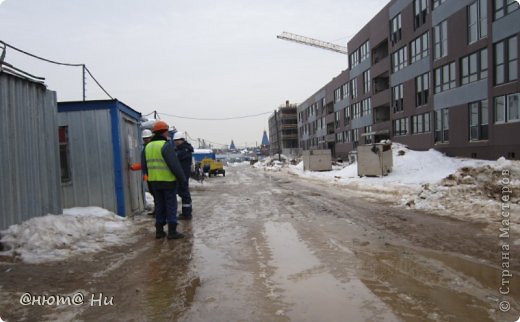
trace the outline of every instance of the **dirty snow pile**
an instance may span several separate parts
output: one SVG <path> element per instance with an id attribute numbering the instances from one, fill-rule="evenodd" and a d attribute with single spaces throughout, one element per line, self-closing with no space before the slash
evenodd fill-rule
<path id="1" fill-rule="evenodd" d="M 513 191 L 508 196 L 511 207 L 511 222 L 519 223 L 520 212 L 520 161 L 512 161 L 501 158 L 496 161 L 448 157 L 440 152 L 433 149 L 426 151 L 414 151 L 401 144 L 393 143 L 393 170 L 385 177 L 357 177 L 357 163 L 343 166 L 333 165 L 333 171 L 317 172 L 303 171 L 303 162 L 288 166 L 288 172 L 303 177 L 323 181 L 342 186 L 369 199 L 389 201 L 397 205 L 409 208 L 426 210 L 441 215 L 467 220 L 489 223 L 502 221 L 501 208 L 504 184 L 504 180 L 508 182 L 507 186 Z M 505 179 L 503 174 L 508 172 L 509 176 Z"/>
<path id="2" fill-rule="evenodd" d="M 274 155 L 275 156 L 265 158 L 264 160 L 257 162 L 253 165 L 253 167 L 258 169 L 262 169 L 265 171 L 269 171 L 280 172 L 282 169 L 285 163 L 289 162 L 289 158 L 286 156 L 282 154 L 279 157 L 278 154 Z M 302 164 L 302 168 L 303 170 L 303 166 Z M 292 160 L 291 163 L 293 163 Z"/>
<path id="3" fill-rule="evenodd" d="M 154 201 L 154 199 L 151 193 L 149 192 L 145 192 L 145 209 L 149 211 L 153 210 L 155 206 Z"/>
<path id="4" fill-rule="evenodd" d="M 248 161 L 243 161 L 239 162 L 229 162 L 227 165 L 227 166 L 232 167 L 238 167 L 249 166 L 250 164 L 250 162 Z"/>
<path id="5" fill-rule="evenodd" d="M 109 211 L 98 207 L 76 208 L 64 209 L 63 215 L 49 215 L 33 218 L 17 225 L 13 225 L 0 233 L 2 237 L 1 242 L 7 251 L 0 252 L 1 256 L 20 256 L 24 262 L 37 263 L 62 260 L 75 255 L 97 252 L 107 247 L 126 243 L 134 238 L 137 228 L 132 222 Z"/>

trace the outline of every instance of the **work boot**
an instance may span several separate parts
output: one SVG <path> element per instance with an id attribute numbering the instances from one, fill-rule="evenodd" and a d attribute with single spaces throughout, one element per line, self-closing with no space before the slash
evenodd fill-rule
<path id="1" fill-rule="evenodd" d="M 165 231 L 164 230 L 164 225 L 162 224 L 157 224 L 155 225 L 156 229 L 156 239 L 160 239 L 165 237 L 166 235 Z"/>
<path id="2" fill-rule="evenodd" d="M 184 235 L 183 234 L 176 231 L 177 224 L 168 224 L 168 232 L 167 239 L 179 239 L 184 237 Z"/>

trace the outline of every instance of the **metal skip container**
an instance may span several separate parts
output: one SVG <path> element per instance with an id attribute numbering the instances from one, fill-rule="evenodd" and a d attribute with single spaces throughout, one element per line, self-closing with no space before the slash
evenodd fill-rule
<path id="1" fill-rule="evenodd" d="M 304 151 L 302 156 L 304 165 L 304 171 L 310 170 L 311 171 L 328 171 L 332 170 L 331 150 L 326 149 L 324 150 L 310 150 Z"/>
<path id="2" fill-rule="evenodd" d="M 357 160 L 358 176 L 385 176 L 392 171 L 393 161 L 391 143 L 375 143 L 377 144 L 363 145 L 358 146 L 357 151 Z"/>

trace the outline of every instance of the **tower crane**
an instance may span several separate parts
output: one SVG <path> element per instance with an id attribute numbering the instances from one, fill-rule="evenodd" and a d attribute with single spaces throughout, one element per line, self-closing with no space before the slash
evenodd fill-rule
<path id="1" fill-rule="evenodd" d="M 279 39 L 286 40 L 296 42 L 302 44 L 333 51 L 342 54 L 348 55 L 348 51 L 347 47 L 335 44 L 328 42 L 315 39 L 287 32 L 282 32 L 282 34 L 276 36 Z"/>

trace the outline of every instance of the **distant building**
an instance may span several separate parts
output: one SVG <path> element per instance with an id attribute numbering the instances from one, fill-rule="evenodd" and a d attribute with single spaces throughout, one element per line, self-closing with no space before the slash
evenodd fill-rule
<path id="1" fill-rule="evenodd" d="M 261 146 L 269 146 L 269 141 L 266 130 L 264 130 L 261 142 Z"/>
<path id="2" fill-rule="evenodd" d="M 98 206 L 109 210 L 121 216 L 126 216 L 144 211 L 144 194 L 142 176 L 141 171 L 131 171 L 128 166 L 135 162 L 139 162 L 142 149 L 142 142 L 139 124 L 142 115 L 118 100 L 100 100 L 94 101 L 58 102 L 59 145 L 61 164 L 61 182 L 64 208 L 80 206 Z"/>
<path id="3" fill-rule="evenodd" d="M 0 171 L 2 178 L 0 185 L 0 230 L 6 229 L 11 225 L 20 223 L 31 218 L 51 214 L 62 214 L 59 151 L 58 147 L 56 92 L 47 90 L 42 80 L 31 76 L 0 62 L 0 137 Z"/>
<path id="4" fill-rule="evenodd" d="M 297 111 L 297 105 L 286 101 L 285 105 L 281 106 L 270 116 L 268 121 L 269 127 L 269 142 L 270 154 L 273 155 L 280 152 L 286 155 L 295 155 L 299 154 L 298 144 Z"/>
<path id="5" fill-rule="evenodd" d="M 423 150 L 433 148 L 452 156 L 493 159 L 503 156 L 509 159 L 520 159 L 520 100 L 519 63 L 520 11 L 517 1 L 458 0 L 454 1 L 392 0 L 348 41 L 349 67 L 298 106 L 299 147 L 303 149 L 330 148 L 335 157 L 344 158 L 360 144 L 368 144 L 386 139 L 405 144 L 412 149 Z M 275 144 L 271 139 L 271 150 Z"/>
<path id="6" fill-rule="evenodd" d="M 259 154 L 262 155 L 266 156 L 269 155 L 270 145 L 266 130 L 264 130 L 262 138 L 261 143 Z"/>
<path id="7" fill-rule="evenodd" d="M 236 147 L 233 140 L 232 139 L 230 146 L 229 145 L 229 150 L 234 151 L 236 151 Z"/>

